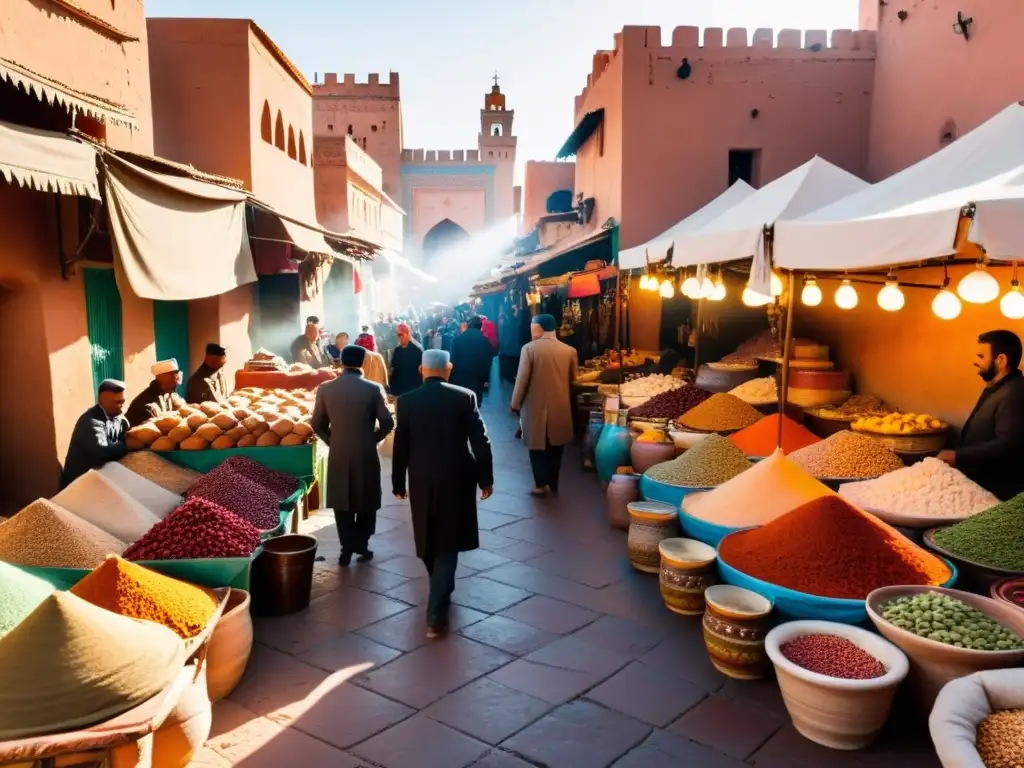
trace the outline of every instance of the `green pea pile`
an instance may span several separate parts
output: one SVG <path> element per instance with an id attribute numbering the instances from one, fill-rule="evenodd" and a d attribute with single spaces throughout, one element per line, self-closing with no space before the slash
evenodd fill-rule
<path id="1" fill-rule="evenodd" d="M 1024 571 L 1024 538 L 1020 534 L 1024 521 L 1024 493 L 951 526 L 937 530 L 934 534 L 934 540 L 941 547 L 953 555 L 981 564 L 1013 571 Z"/>
<path id="2" fill-rule="evenodd" d="M 1024 650 L 1024 639 L 1000 623 L 978 610 L 953 597 L 937 593 L 923 593 L 910 597 L 901 597 L 887 604 L 882 611 L 883 617 L 892 624 L 916 635 L 960 648 L 991 651 L 1014 650 Z"/>

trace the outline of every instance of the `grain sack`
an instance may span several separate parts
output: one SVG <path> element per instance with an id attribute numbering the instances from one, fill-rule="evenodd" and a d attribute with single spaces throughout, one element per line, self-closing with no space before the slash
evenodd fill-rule
<path id="1" fill-rule="evenodd" d="M 0 639 L 17 625 L 54 591 L 53 586 L 44 580 L 30 574 L 10 564 L 0 561 Z"/>
<path id="2" fill-rule="evenodd" d="M 56 592 L 43 601 L 31 614 L 0 640 L 0 740 L 9 740 L 50 733 L 57 733 L 105 721 L 132 708 L 160 693 L 176 679 L 187 657 L 184 642 L 169 629 L 156 623 L 118 616 L 66 592 Z"/>
<path id="3" fill-rule="evenodd" d="M 182 467 L 153 454 L 145 451 L 130 453 L 120 459 L 119 463 L 141 476 L 175 494 L 182 495 L 202 474 L 196 471 Z"/>
<path id="4" fill-rule="evenodd" d="M 129 469 L 125 466 L 117 462 L 109 462 L 98 471 L 121 490 L 144 507 L 152 514 L 159 519 L 163 518 L 180 505 L 182 501 L 181 495 L 169 491 L 159 485 Z"/>
<path id="5" fill-rule="evenodd" d="M 90 470 L 85 474 L 79 477 L 53 498 L 53 502 L 122 541 L 133 542 L 143 535 L 160 519 L 122 490 L 105 475 L 95 470 Z"/>
<path id="6" fill-rule="evenodd" d="M 93 568 L 103 561 L 108 554 L 123 552 L 127 545 L 97 527 L 46 499 L 38 499 L 0 526 L 0 559 L 16 565 L 73 568 Z"/>

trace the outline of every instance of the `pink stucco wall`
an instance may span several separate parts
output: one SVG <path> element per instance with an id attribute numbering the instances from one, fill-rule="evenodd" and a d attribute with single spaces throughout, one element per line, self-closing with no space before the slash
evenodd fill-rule
<path id="1" fill-rule="evenodd" d="M 623 213 L 623 147 L 625 140 L 623 109 L 623 57 L 618 55 L 610 59 L 606 53 L 600 52 L 594 56 L 594 73 L 588 76 L 588 88 L 584 96 L 576 100 L 576 122 L 589 112 L 604 108 L 604 117 L 601 125 L 577 153 L 574 193 L 595 198 L 594 219 L 600 223 L 612 217 L 621 222 Z M 644 199 L 655 199 L 649 189 L 644 195 Z M 594 78 L 596 72 L 600 72 L 600 78 Z M 620 241 L 620 248 L 628 246 Z"/>
<path id="2" fill-rule="evenodd" d="M 531 161 L 526 161 L 522 197 L 522 228 L 525 233 L 532 230 L 539 218 L 546 214 L 546 201 L 551 194 L 560 190 L 573 190 L 575 181 L 575 163 L 569 162 Z"/>
<path id="3" fill-rule="evenodd" d="M 445 219 L 450 219 L 471 234 L 484 230 L 487 226 L 486 215 L 486 191 L 481 188 L 418 188 L 413 190 L 411 215 L 412 219 L 410 235 L 411 240 L 417 247 L 422 245 L 424 237 L 436 224 Z"/>

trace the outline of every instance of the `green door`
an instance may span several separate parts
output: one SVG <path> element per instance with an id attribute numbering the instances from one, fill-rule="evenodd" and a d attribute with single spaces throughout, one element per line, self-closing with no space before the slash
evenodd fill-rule
<path id="1" fill-rule="evenodd" d="M 83 272 L 85 291 L 88 339 L 91 347 L 91 359 L 94 393 L 98 391 L 99 384 L 106 378 L 124 380 L 122 317 L 122 307 L 113 269 L 85 268 Z"/>
<path id="2" fill-rule="evenodd" d="M 177 389 L 180 395 L 185 396 L 186 382 L 191 371 L 190 360 L 188 302 L 184 301 L 153 301 L 156 360 L 176 359 L 180 368 L 184 373 L 182 385 Z"/>

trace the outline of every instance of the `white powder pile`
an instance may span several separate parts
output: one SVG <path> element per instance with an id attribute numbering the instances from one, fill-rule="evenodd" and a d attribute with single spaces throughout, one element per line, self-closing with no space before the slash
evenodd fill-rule
<path id="1" fill-rule="evenodd" d="M 963 518 L 983 511 L 999 503 L 999 499 L 971 480 L 958 470 L 935 458 L 927 458 L 917 464 L 896 470 L 875 479 L 840 485 L 839 494 L 854 504 L 873 510 L 894 515 Z"/>
<path id="2" fill-rule="evenodd" d="M 133 542 L 140 538 L 158 522 L 159 518 L 123 491 L 104 475 L 94 470 L 90 470 L 74 481 L 52 499 L 54 503 L 118 539 L 125 542 Z"/>
<path id="3" fill-rule="evenodd" d="M 122 491 L 139 503 L 158 518 L 162 519 L 183 503 L 181 496 L 171 492 L 166 489 L 117 462 L 109 462 L 98 471 Z"/>

